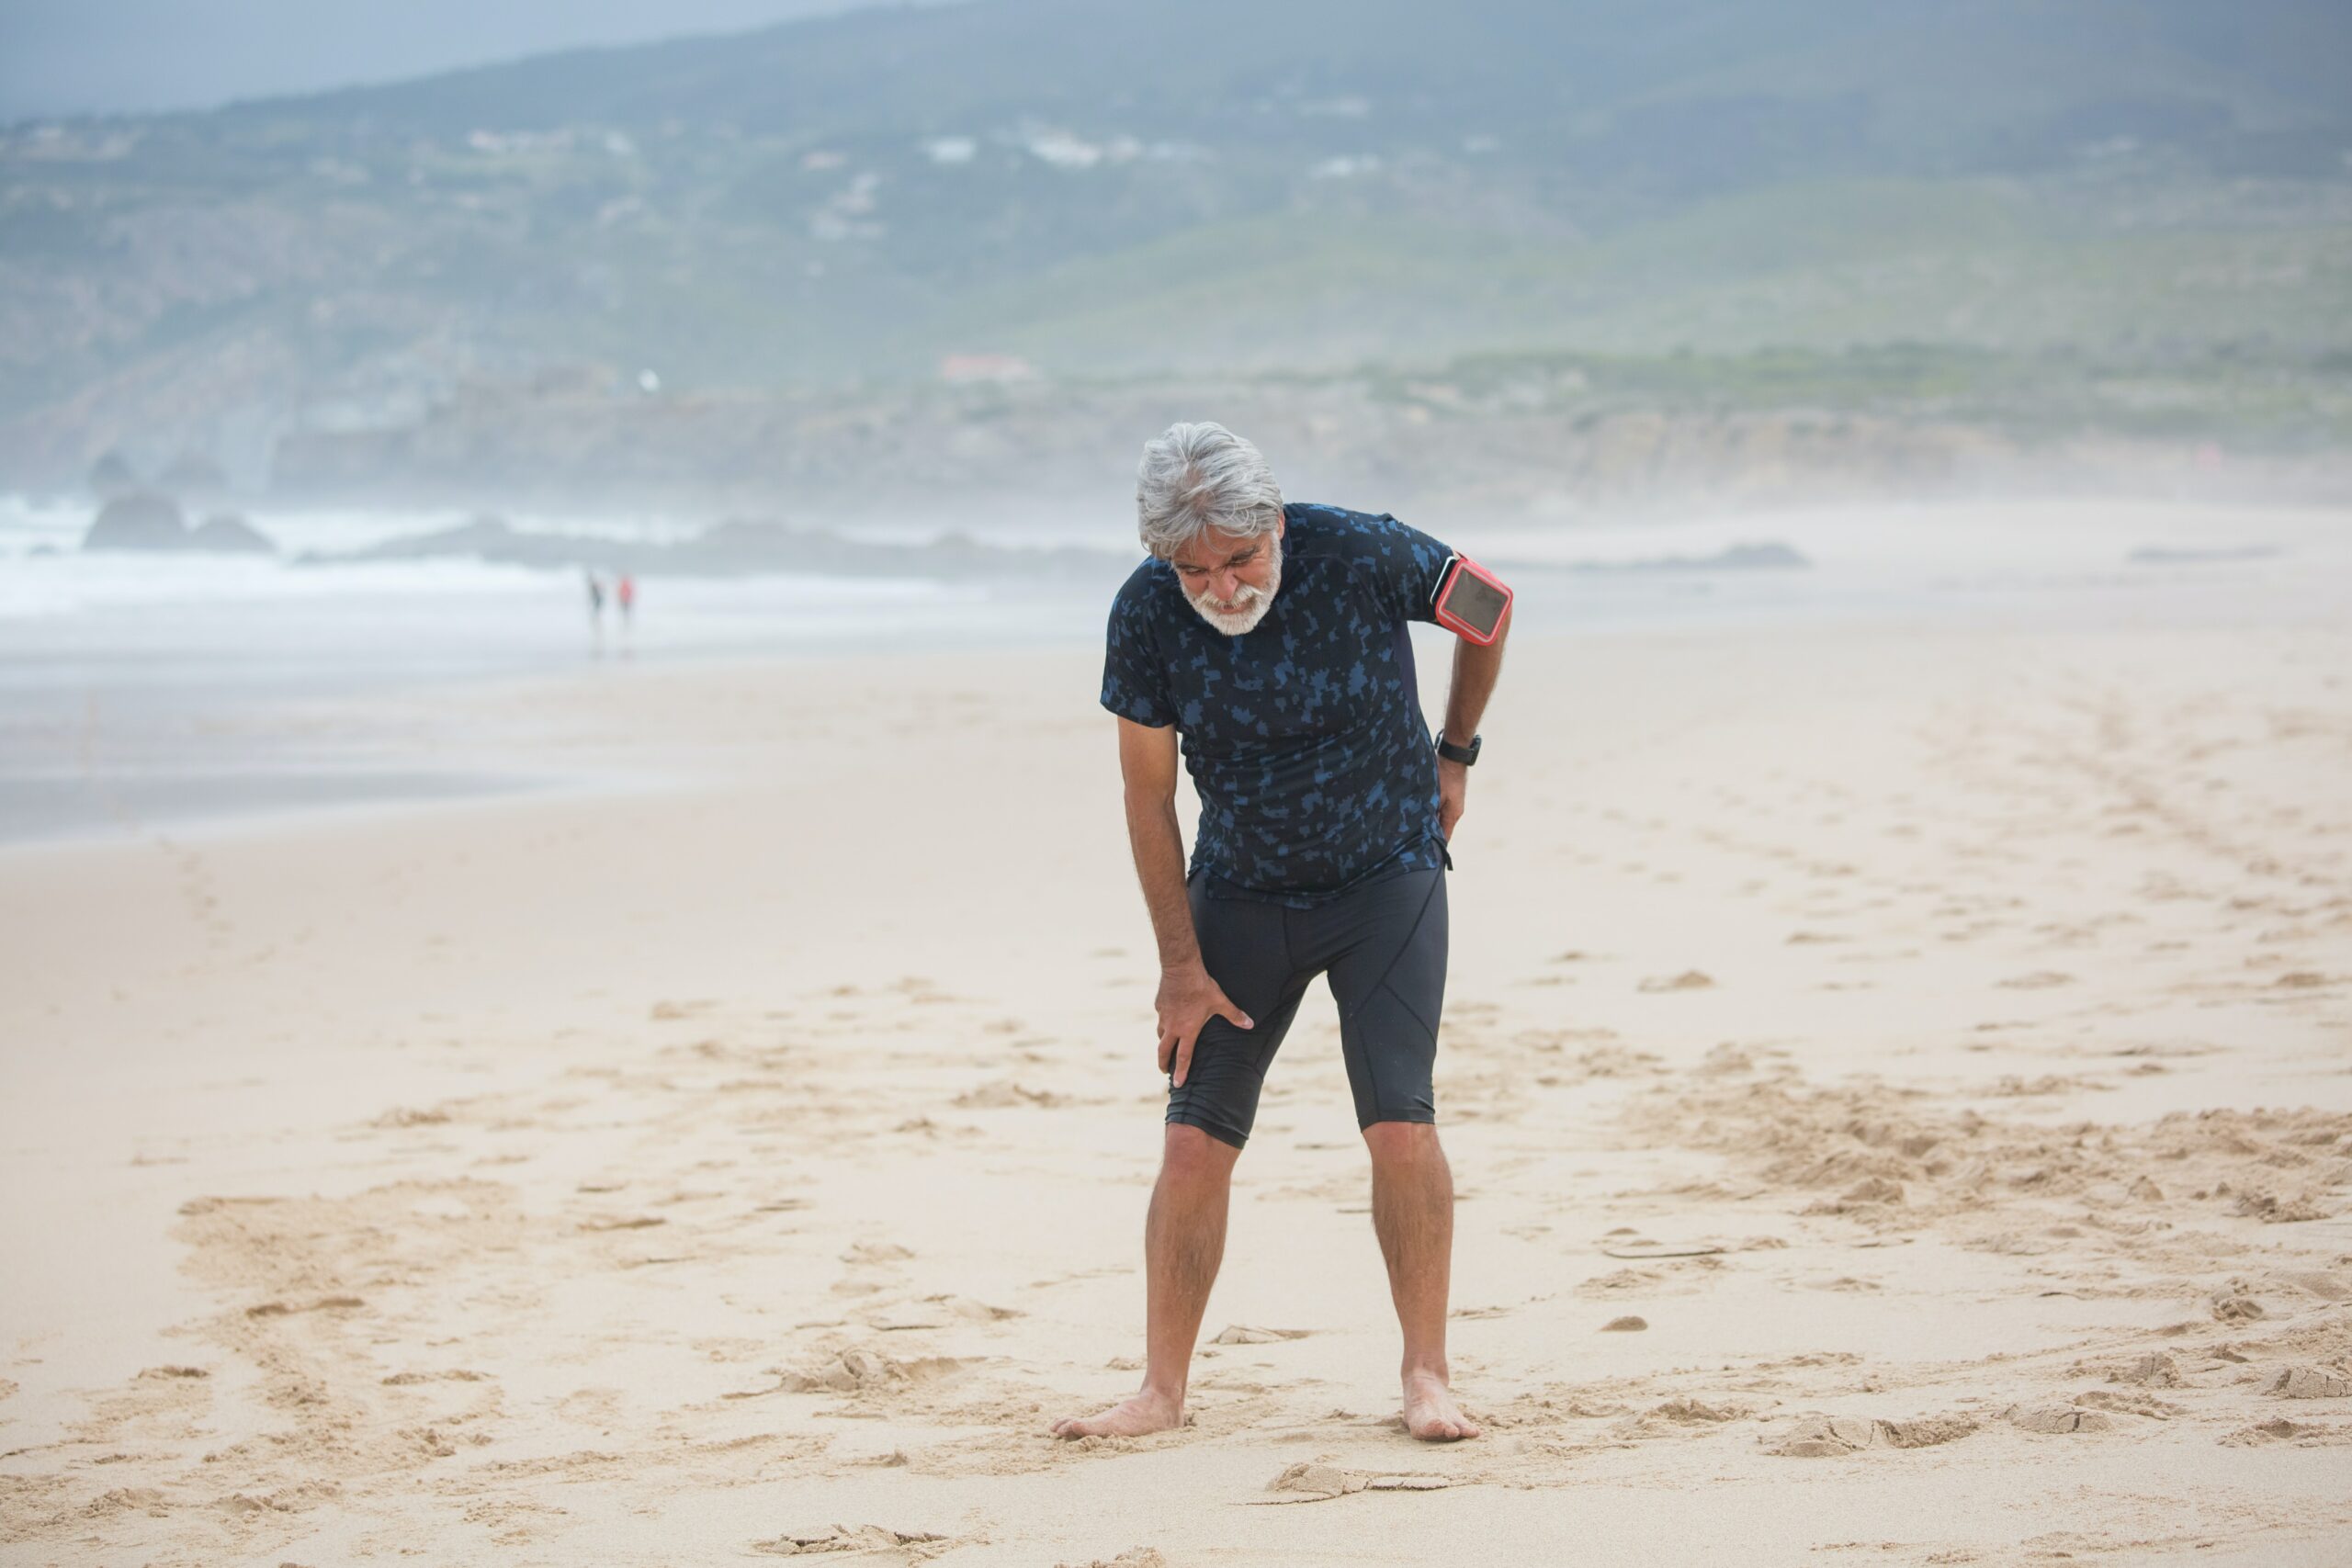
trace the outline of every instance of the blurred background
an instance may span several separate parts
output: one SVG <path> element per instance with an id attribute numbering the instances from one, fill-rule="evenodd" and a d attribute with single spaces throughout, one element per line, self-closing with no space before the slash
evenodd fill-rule
<path id="1" fill-rule="evenodd" d="M 426 748 L 345 699 L 610 661 L 1087 641 L 1133 558 L 1131 470 L 1140 443 L 1174 418 L 1216 418 L 1260 443 L 1292 496 L 1393 513 L 1521 576 L 1528 627 L 1555 630 L 1854 616 L 2189 617 L 2255 596 L 2313 615 L 2339 603 L 2352 557 L 2337 512 L 2352 487 L 2352 11 L 2322 0 L 1562 0 L 1155 6 L 1093 0 L 863 6 L 772 0 L 307 6 L 282 0 L 8 1 L 0 34 L 0 838 L 51 837 L 247 808 L 491 788 L 496 758 Z"/>

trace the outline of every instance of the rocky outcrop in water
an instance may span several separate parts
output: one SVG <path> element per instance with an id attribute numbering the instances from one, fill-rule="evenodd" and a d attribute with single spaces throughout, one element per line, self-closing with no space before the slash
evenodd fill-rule
<path id="1" fill-rule="evenodd" d="M 83 550 L 159 553 L 276 554 L 276 545 L 242 517 L 219 513 L 190 529 L 177 503 L 168 496 L 150 491 L 135 491 L 108 501 L 96 516 L 82 543 Z"/>
<path id="2" fill-rule="evenodd" d="M 209 517 L 189 532 L 185 548 L 205 552 L 275 555 L 277 551 L 274 542 L 241 516 L 233 513 L 221 513 Z"/>
<path id="3" fill-rule="evenodd" d="M 184 548 L 188 532 L 178 505 L 169 498 L 149 492 L 130 492 L 107 502 L 95 517 L 81 547 L 86 551 L 165 551 Z"/>

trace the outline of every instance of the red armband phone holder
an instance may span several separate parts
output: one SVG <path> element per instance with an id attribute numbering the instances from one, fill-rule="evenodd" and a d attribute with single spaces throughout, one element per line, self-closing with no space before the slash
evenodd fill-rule
<path id="1" fill-rule="evenodd" d="M 1487 646 L 1494 643 L 1513 596 L 1512 591 L 1491 573 L 1465 556 L 1454 555 L 1444 569 L 1433 604 L 1435 622 L 1476 645 Z"/>

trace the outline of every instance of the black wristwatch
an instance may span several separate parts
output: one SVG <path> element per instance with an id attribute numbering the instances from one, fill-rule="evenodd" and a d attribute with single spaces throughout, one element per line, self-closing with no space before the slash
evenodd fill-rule
<path id="1" fill-rule="evenodd" d="M 1458 746 L 1449 741 L 1441 728 L 1436 737 L 1436 749 L 1441 757 L 1465 766 L 1475 765 L 1479 753 L 1482 737 L 1475 735 L 1467 747 Z"/>

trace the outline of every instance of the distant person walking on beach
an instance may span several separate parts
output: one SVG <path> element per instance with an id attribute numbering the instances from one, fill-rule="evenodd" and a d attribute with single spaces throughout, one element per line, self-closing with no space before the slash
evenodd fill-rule
<path id="1" fill-rule="evenodd" d="M 632 623 L 636 593 L 633 578 L 625 572 L 618 576 L 616 586 L 616 603 L 619 619 L 625 630 Z"/>
<path id="2" fill-rule="evenodd" d="M 592 626 L 601 631 L 605 592 L 603 583 L 593 570 L 583 569 L 583 576 Z"/>
<path id="3" fill-rule="evenodd" d="M 1159 951 L 1159 1064 L 1170 1075 L 1161 1168 L 1147 1216 L 1148 1358 L 1141 1392 L 1102 1414 L 1057 1423 L 1059 1436 L 1137 1435 L 1182 1424 L 1192 1354 L 1224 1248 L 1231 1174 L 1250 1129 L 1264 1076 L 1312 978 L 1329 976 L 1359 1125 L 1371 1155 L 1374 1220 L 1403 1335 L 1403 1421 L 1414 1437 L 1442 1441 L 1479 1435 L 1451 1393 L 1445 1342 L 1453 1201 L 1450 1170 L 1434 1126 L 1433 1068 L 1447 959 L 1449 840 L 1463 812 L 1479 720 L 1499 672 L 1510 592 L 1442 544 L 1389 517 L 1283 501 L 1259 449 L 1215 423 L 1178 423 L 1147 445 L 1138 474 L 1139 534 L 1150 555 L 1117 592 L 1109 620 L 1102 705 L 1116 715 L 1129 840 Z M 1433 742 L 1420 708 L 1408 622 L 1442 623 L 1459 633 L 1445 718 Z M 1188 873 L 1174 803 L 1180 738 L 1202 808 Z"/>

